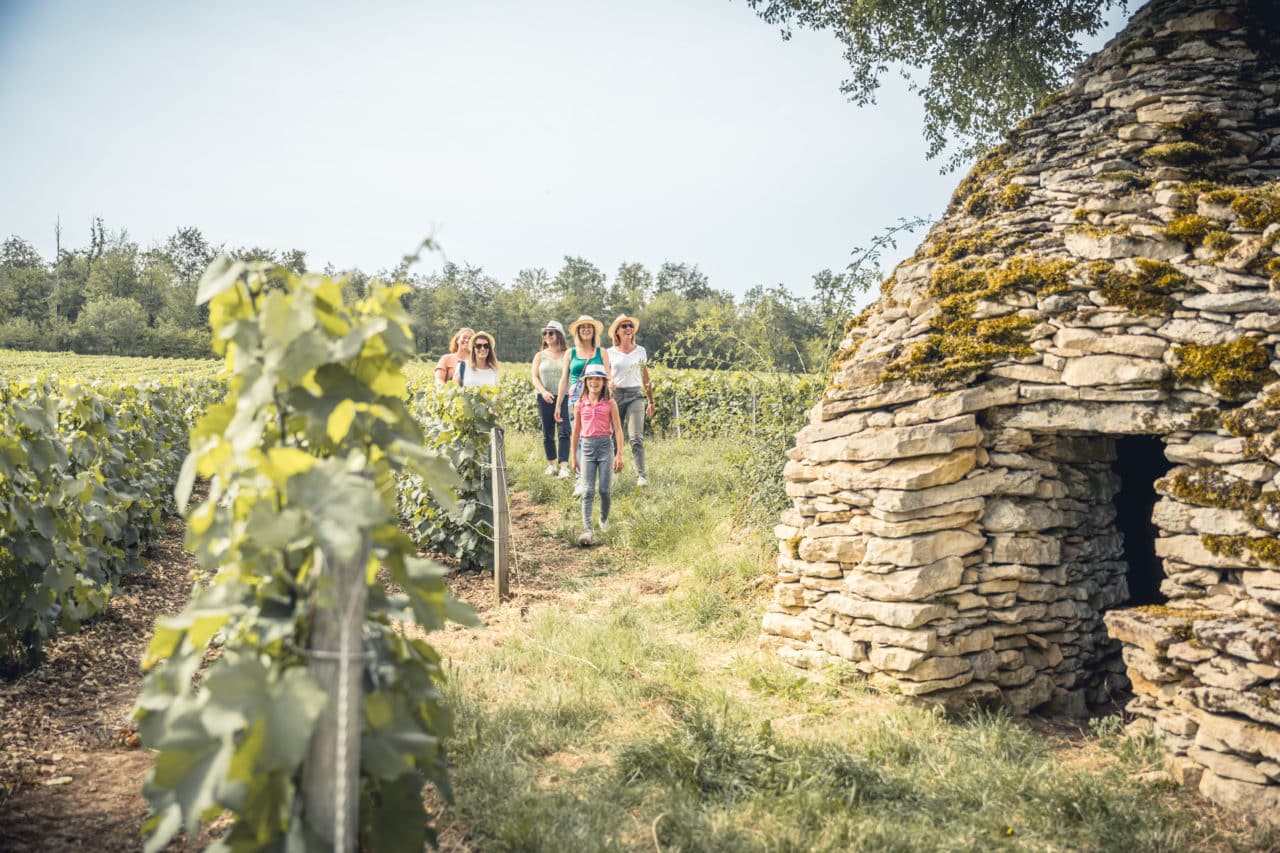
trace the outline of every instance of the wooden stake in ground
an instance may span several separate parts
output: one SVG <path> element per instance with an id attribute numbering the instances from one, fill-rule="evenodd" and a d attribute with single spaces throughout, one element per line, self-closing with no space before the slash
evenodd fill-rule
<path id="1" fill-rule="evenodd" d="M 332 584 L 321 596 L 315 610 L 311 641 L 311 673 L 329 698 L 313 735 L 303 774 L 304 815 L 311 828 L 332 844 L 333 851 L 356 852 L 358 823 L 361 709 L 363 666 L 363 627 L 367 597 L 366 573 L 371 547 L 369 531 L 365 531 L 357 554 L 350 561 L 337 561 L 319 552 L 321 577 L 332 577 Z"/>
<path id="2" fill-rule="evenodd" d="M 500 427 L 494 427 L 491 431 L 491 462 L 493 514 L 494 568 L 494 587 L 495 605 L 500 603 L 509 596 L 510 546 L 510 515 L 507 495 L 504 432 Z"/>

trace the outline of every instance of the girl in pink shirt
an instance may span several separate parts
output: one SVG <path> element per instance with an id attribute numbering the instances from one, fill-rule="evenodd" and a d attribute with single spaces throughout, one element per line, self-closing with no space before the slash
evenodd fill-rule
<path id="1" fill-rule="evenodd" d="M 598 479 L 600 500 L 600 530 L 607 530 L 611 499 L 612 473 L 621 471 L 623 466 L 622 448 L 623 444 L 622 430 L 618 407 L 611 397 L 607 384 L 607 373 L 602 365 L 588 364 L 583 373 L 585 391 L 575 405 L 570 456 L 576 473 L 581 465 L 582 478 L 585 488 L 582 496 L 583 530 L 579 537 L 579 544 L 588 545 L 593 542 L 592 510 Z"/>

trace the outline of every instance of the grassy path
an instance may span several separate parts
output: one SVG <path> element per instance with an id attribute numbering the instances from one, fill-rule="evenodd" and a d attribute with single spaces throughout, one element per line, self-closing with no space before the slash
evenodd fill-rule
<path id="1" fill-rule="evenodd" d="M 651 449 L 651 487 L 641 495 L 629 470 L 621 476 L 611 530 L 594 549 L 573 546 L 578 511 L 567 484 L 543 478 L 539 446 L 517 435 L 508 449 L 520 495 L 514 507 L 521 566 L 513 602 L 487 607 L 488 589 L 460 588 L 464 597 L 479 601 L 488 627 L 476 633 L 454 629 L 432 638 L 451 660 L 450 704 L 456 709 L 457 731 L 451 747 L 456 801 L 440 821 L 445 850 L 1202 850 L 1269 849 L 1280 842 L 1167 782 L 1155 743 L 1122 736 L 1115 719 L 1088 726 L 981 714 L 957 721 L 867 690 L 855 672 L 833 670 L 812 681 L 756 652 L 754 635 L 767 594 L 768 547 L 761 538 L 736 534 L 729 524 L 735 486 L 720 465 L 722 446 L 661 442 Z"/>

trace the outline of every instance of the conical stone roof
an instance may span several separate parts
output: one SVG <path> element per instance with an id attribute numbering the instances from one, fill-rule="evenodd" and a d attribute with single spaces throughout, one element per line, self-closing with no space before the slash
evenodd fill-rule
<path id="1" fill-rule="evenodd" d="M 884 689 L 946 703 L 1002 702 L 1020 714 L 1037 707 L 1077 713 L 1132 686 L 1131 711 L 1150 718 L 1171 750 L 1202 776 L 1201 790 L 1220 801 L 1280 805 L 1280 454 L 1277 345 L 1280 341 L 1280 39 L 1262 4 L 1159 0 L 1137 12 L 1129 27 L 962 180 L 943 219 L 884 283 L 880 299 L 850 324 L 825 390 L 784 471 L 793 505 L 781 518 L 779 573 L 761 644 L 798 666 L 854 665 Z M 1169 471 L 1156 483 L 1155 550 L 1163 563 L 1162 606 L 1126 609 L 1130 584 L 1117 515 L 1116 439 L 1136 435 L 1158 436 Z"/>

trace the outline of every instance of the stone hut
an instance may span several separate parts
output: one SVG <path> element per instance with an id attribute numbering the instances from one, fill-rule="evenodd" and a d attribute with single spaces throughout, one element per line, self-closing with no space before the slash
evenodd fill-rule
<path id="1" fill-rule="evenodd" d="M 854 666 L 882 689 L 947 704 L 1002 703 L 1016 712 L 1084 713 L 1091 706 L 1128 697 L 1128 711 L 1150 719 L 1185 780 L 1211 798 L 1280 819 L 1280 248 L 1280 39 L 1272 4 L 1156 0 L 961 182 L 942 221 L 882 285 L 881 299 L 850 323 L 828 387 L 789 454 L 784 476 L 793 504 L 781 518 L 777 582 L 761 644 L 798 667 Z"/>

